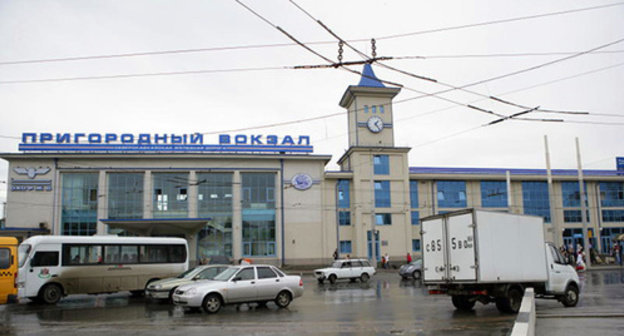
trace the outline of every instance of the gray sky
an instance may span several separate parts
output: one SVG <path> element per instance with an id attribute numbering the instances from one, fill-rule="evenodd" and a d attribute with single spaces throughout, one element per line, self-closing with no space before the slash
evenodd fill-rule
<path id="1" fill-rule="evenodd" d="M 6 81 L 188 71 L 275 67 L 325 63 L 298 45 L 289 46 L 26 64 L 0 64 L 0 152 L 16 152 L 21 132 L 177 133 L 215 132 L 329 115 L 343 111 L 337 104 L 347 85 L 357 84 L 360 77 L 339 69 L 299 70 L 288 69 L 129 78 L 6 84 Z M 582 123 L 557 123 L 510 121 L 474 129 L 497 118 L 432 97 L 411 100 L 394 105 L 395 145 L 411 147 L 410 166 L 431 166 L 544 168 L 544 135 L 549 135 L 552 168 L 576 168 L 574 138 L 579 136 L 585 169 L 615 169 L 615 156 L 623 155 L 624 103 L 624 64 L 624 52 L 587 54 L 521 74 L 475 86 L 469 90 L 506 99 L 523 105 L 562 110 L 587 111 L 595 115 L 572 116 L 537 113 L 525 115 L 534 118 L 561 118 Z M 394 35 L 618 3 L 614 1 L 354 1 L 325 1 L 297 0 L 298 4 L 346 40 L 377 39 L 377 56 L 425 56 L 429 58 L 387 61 L 390 66 L 458 86 L 525 69 L 571 55 L 451 58 L 436 57 L 478 54 L 580 52 L 624 38 L 624 5 L 499 24 L 390 38 Z M 172 50 L 260 45 L 291 44 L 289 39 L 233 1 L 67 1 L 7 1 L 0 1 L 0 62 L 4 62 Z M 336 169 L 335 160 L 347 149 L 346 114 L 313 121 L 240 132 L 246 134 L 310 135 L 317 154 L 332 154 L 334 158 L 327 169 Z M 240 0 L 303 42 L 335 41 L 330 35 L 287 0 Z M 405 85 L 395 102 L 420 95 L 412 91 L 438 92 L 447 88 L 374 66 L 377 77 Z M 493 101 L 474 102 L 482 97 L 453 90 L 442 97 L 474 105 L 506 115 L 521 111 Z M 331 59 L 337 59 L 337 43 L 308 45 Z M 367 54 L 371 50 L 369 41 L 352 43 Z M 345 47 L 344 61 L 362 59 Z M 7 179 L 7 163 L 1 162 L 0 181 Z M 6 183 L 0 183 L 0 201 L 5 198 Z M 624 42 L 602 50 L 624 50 Z M 217 135 L 207 135 L 204 142 L 217 143 Z"/>

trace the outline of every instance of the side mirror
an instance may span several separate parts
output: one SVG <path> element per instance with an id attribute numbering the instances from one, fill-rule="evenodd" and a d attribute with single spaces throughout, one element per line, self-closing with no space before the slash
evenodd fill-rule
<path id="1" fill-rule="evenodd" d="M 234 282 L 239 281 L 243 278 L 236 276 L 238 277 L 233 278 L 232 281 Z"/>

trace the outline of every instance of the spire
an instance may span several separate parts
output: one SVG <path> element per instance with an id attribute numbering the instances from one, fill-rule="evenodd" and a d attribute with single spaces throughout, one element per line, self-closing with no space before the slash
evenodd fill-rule
<path id="1" fill-rule="evenodd" d="M 362 76 L 358 85 L 358 86 L 371 87 L 376 87 L 383 88 L 385 87 L 383 83 L 377 78 L 370 64 L 366 63 L 364 66 L 362 73 Z"/>

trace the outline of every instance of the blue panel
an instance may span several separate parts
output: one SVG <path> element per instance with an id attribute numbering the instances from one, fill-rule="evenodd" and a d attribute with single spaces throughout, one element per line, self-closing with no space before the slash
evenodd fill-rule
<path id="1" fill-rule="evenodd" d="M 338 214 L 339 225 L 343 226 L 347 226 L 351 225 L 350 211 L 339 211 Z"/>
<path id="2" fill-rule="evenodd" d="M 601 182 L 600 185 L 601 200 L 602 198 L 601 205 L 604 207 L 624 207 L 624 183 L 620 182 Z"/>
<path id="3" fill-rule="evenodd" d="M 437 189 L 438 207 L 443 208 L 464 208 L 467 206 L 466 191 L 466 185 L 465 181 L 436 181 Z"/>
<path id="4" fill-rule="evenodd" d="M 390 170 L 389 165 L 389 156 L 387 155 L 375 155 L 374 158 L 374 174 L 379 175 L 388 175 Z"/>
<path id="5" fill-rule="evenodd" d="M 414 225 L 419 225 L 419 212 L 417 211 L 411 211 L 411 224 Z"/>
<path id="6" fill-rule="evenodd" d="M 551 222 L 550 213 L 550 209 L 548 187 L 547 182 L 522 182 L 524 214 L 534 215 L 543 217 L 546 223 Z"/>
<path id="7" fill-rule="evenodd" d="M 338 207 L 341 208 L 350 208 L 350 190 L 349 192 L 350 181 L 348 180 L 338 180 L 337 184 L 338 200 Z"/>
<path id="8" fill-rule="evenodd" d="M 420 252 L 421 250 L 421 240 L 419 239 L 412 239 L 412 251 L 415 252 Z"/>
<path id="9" fill-rule="evenodd" d="M 352 242 L 350 241 L 340 241 L 340 253 L 341 253 L 345 254 L 352 253 Z"/>
<path id="10" fill-rule="evenodd" d="M 391 207 L 390 185 L 390 181 L 374 181 L 375 191 L 375 207 Z"/>
<path id="11" fill-rule="evenodd" d="M 419 208 L 418 195 L 418 181 L 414 180 L 410 180 L 410 185 L 409 183 L 410 189 L 410 204 L 411 208 Z"/>
<path id="12" fill-rule="evenodd" d="M 481 181 L 481 199 L 482 207 L 504 208 L 508 206 L 507 199 L 507 187 L 506 182 L 502 181 Z"/>

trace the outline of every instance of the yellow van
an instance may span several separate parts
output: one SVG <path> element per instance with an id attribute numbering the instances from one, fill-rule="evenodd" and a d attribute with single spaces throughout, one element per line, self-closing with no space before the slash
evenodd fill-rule
<path id="1" fill-rule="evenodd" d="M 18 267 L 17 259 L 18 257 L 17 253 L 18 241 L 15 237 L 0 237 L 0 304 L 16 302 L 17 296 L 16 280 Z"/>

